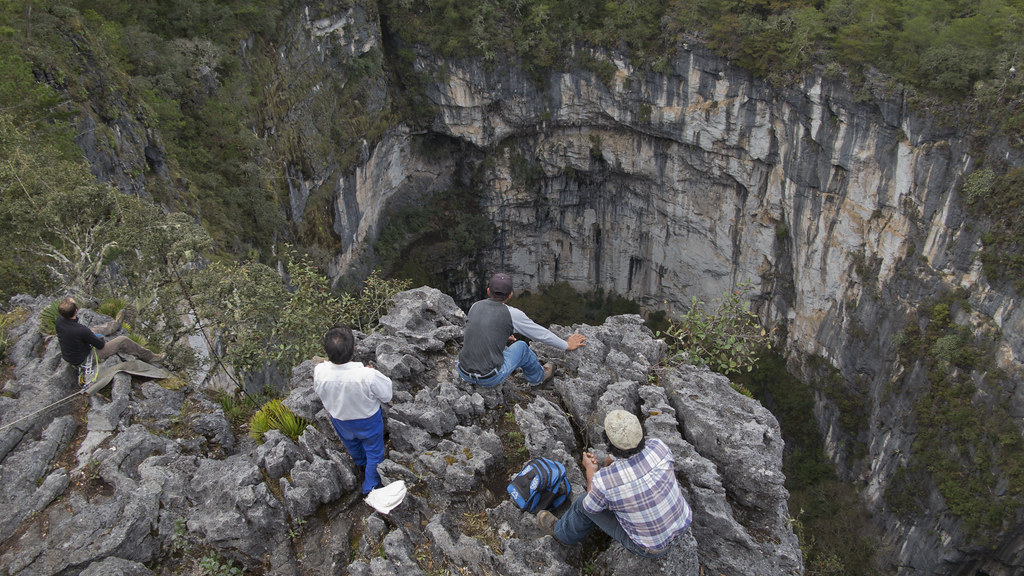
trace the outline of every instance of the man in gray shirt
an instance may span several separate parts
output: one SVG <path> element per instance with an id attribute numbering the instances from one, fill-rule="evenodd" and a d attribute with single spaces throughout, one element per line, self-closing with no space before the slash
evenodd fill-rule
<path id="1" fill-rule="evenodd" d="M 515 340 L 513 332 L 562 350 L 574 350 L 585 345 L 586 338 L 581 334 L 573 334 L 565 341 L 546 328 L 536 324 L 520 310 L 505 304 L 513 295 L 512 279 L 507 274 L 499 273 L 491 277 L 487 290 L 488 298 L 473 304 L 467 317 L 463 348 L 459 355 L 457 368 L 460 378 L 467 382 L 484 387 L 499 386 L 516 368 L 522 368 L 524 376 L 531 386 L 537 386 L 549 380 L 553 375 L 553 364 L 541 366 L 536 355 L 525 342 Z"/>

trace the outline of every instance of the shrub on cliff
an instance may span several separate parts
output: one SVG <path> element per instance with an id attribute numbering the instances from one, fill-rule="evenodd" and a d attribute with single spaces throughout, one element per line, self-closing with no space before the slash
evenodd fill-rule
<path id="1" fill-rule="evenodd" d="M 309 258 L 290 252 L 285 255 L 287 279 L 268 266 L 257 262 L 248 262 L 241 265 L 214 263 L 196 275 L 191 287 L 193 310 L 202 324 L 219 336 L 225 362 L 241 372 L 254 372 L 272 364 L 286 373 L 294 366 L 322 352 L 321 341 L 323 334 L 336 323 L 343 322 L 363 332 L 372 331 L 389 307 L 392 296 L 408 287 L 406 281 L 382 279 L 377 273 L 371 274 L 360 291 L 337 293 L 330 288 L 330 281 Z"/>
<path id="2" fill-rule="evenodd" d="M 669 321 L 669 326 L 658 334 L 666 339 L 669 349 L 669 362 L 684 362 L 706 366 L 710 369 L 725 375 L 751 371 L 757 363 L 759 354 L 770 346 L 769 333 L 759 322 L 757 316 L 750 311 L 750 302 L 740 293 L 750 287 L 749 282 L 738 285 L 738 290 L 725 292 L 716 305 L 710 305 L 693 297 L 690 308 L 682 315 Z"/>

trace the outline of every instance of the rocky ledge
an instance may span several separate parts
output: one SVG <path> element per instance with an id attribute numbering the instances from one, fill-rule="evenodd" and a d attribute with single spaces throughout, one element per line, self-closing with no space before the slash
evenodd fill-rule
<path id="1" fill-rule="evenodd" d="M 664 345 L 633 315 L 611 317 L 601 326 L 552 327 L 561 336 L 576 330 L 588 336 L 588 346 L 568 354 L 534 343 L 535 351 L 558 366 L 553 384 L 533 390 L 517 375 L 496 390 L 477 389 L 460 381 L 453 372 L 466 318 L 450 297 L 426 287 L 399 294 L 379 333 L 358 336 L 357 360 L 371 361 L 394 380 L 395 396 L 386 412 L 389 458 L 379 467 L 386 482 L 404 480 L 409 490 L 404 503 L 385 516 L 360 501 L 355 466 L 336 437 L 311 384 L 312 360 L 294 369 L 285 405 L 314 423 L 295 441 L 273 430 L 260 445 L 232 428 L 221 407 L 197 382 L 175 389 L 120 373 L 106 392 L 33 413 L 75 392 L 71 370 L 61 361 L 55 340 L 38 334 L 39 312 L 50 300 L 16 297 L 11 304 L 33 312 L 14 332 L 0 405 L 0 573 L 7 575 L 151 575 L 230 573 L 229 565 L 253 574 L 509 574 L 799 574 L 804 572 L 797 540 L 791 528 L 781 468 L 783 445 L 777 421 L 761 404 L 734 391 L 725 377 L 690 366 L 662 367 Z M 643 415 L 648 434 L 665 440 L 676 456 L 676 473 L 694 512 L 693 531 L 662 560 L 640 560 L 603 535 L 591 535 L 580 547 L 566 548 L 538 530 L 533 516 L 517 509 L 504 493 L 508 477 L 530 457 L 543 456 L 565 462 L 576 497 L 584 488 L 579 458 L 583 448 L 602 453 L 601 426 L 605 412 L 618 406 Z"/>

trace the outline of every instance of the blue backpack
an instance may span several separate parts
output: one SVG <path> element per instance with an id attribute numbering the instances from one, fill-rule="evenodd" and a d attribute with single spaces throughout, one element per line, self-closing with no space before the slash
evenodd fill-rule
<path id="1" fill-rule="evenodd" d="M 554 509 L 561 505 L 571 492 L 571 487 L 565 475 L 566 470 L 564 464 L 545 458 L 537 458 L 529 461 L 520 472 L 513 476 L 507 488 L 512 500 L 520 509 L 532 513 L 539 510 Z"/>

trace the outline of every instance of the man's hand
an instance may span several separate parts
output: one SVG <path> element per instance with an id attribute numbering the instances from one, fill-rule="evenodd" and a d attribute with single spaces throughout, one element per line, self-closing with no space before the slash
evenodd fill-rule
<path id="1" fill-rule="evenodd" d="M 587 473 L 588 481 L 594 472 L 596 472 L 599 466 L 596 457 L 592 453 L 588 452 L 584 452 L 582 458 L 582 464 L 584 468 Z"/>
<path id="2" fill-rule="evenodd" d="M 514 335 L 509 335 L 507 342 L 508 346 L 509 345 L 513 344 L 517 340 L 515 336 Z"/>
<path id="3" fill-rule="evenodd" d="M 567 342 L 568 345 L 567 350 L 571 351 L 579 348 L 585 345 L 586 338 L 583 334 L 575 333 L 568 337 Z"/>

